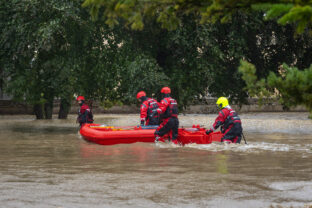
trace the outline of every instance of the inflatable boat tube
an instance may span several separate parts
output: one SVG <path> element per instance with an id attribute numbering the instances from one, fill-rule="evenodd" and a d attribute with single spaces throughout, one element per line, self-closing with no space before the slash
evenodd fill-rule
<path id="1" fill-rule="evenodd" d="M 147 142 L 151 143 L 155 141 L 154 133 L 157 126 L 119 126 L 121 127 L 113 126 L 109 126 L 97 124 L 85 124 L 80 128 L 80 133 L 85 140 L 91 142 L 102 145 L 126 144 L 138 142 Z M 200 144 L 209 144 L 213 142 L 220 142 L 222 136 L 221 132 L 214 132 L 206 136 L 206 129 L 195 125 L 191 128 L 179 128 L 178 133 L 178 142 L 182 145 L 193 143 Z M 164 142 L 167 138 L 166 136 L 158 140 Z"/>

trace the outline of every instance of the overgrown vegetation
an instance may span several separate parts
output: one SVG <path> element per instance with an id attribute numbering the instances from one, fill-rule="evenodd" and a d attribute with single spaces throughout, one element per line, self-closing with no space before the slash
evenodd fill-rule
<path id="1" fill-rule="evenodd" d="M 86 0 L 84 4 L 87 8 L 81 8 L 82 0 L 56 0 L 47 2 L 42 0 L 18 1 L 0 2 L 0 25 L 1 29 L 0 44 L 0 59 L 1 87 L 14 98 L 34 105 L 35 113 L 38 119 L 51 118 L 53 100 L 57 98 L 61 100 L 61 107 L 59 111 L 59 118 L 66 118 L 72 101 L 75 95 L 83 95 L 89 100 L 97 100 L 107 107 L 114 103 L 130 104 L 136 102 L 135 94 L 144 89 L 148 95 L 160 99 L 159 90 L 166 85 L 172 88 L 173 95 L 182 107 L 189 105 L 195 100 L 204 98 L 208 95 L 217 96 L 226 96 L 243 104 L 255 89 L 247 89 L 243 79 L 252 79 L 255 83 L 259 79 L 268 77 L 270 71 L 280 78 L 279 67 L 284 63 L 292 68 L 297 67 L 298 72 L 308 68 L 312 62 L 312 39 L 308 30 L 300 30 L 297 24 L 280 25 L 274 18 L 292 13 L 294 8 L 298 6 L 309 8 L 310 4 L 299 1 L 272 6 L 254 1 L 237 5 L 238 1 L 158 1 L 125 1 L 121 0 L 99 1 Z M 241 58 L 253 64 L 258 70 L 242 78 L 238 70 Z M 271 87 L 266 81 L 261 87 L 271 94 Z M 301 22 L 302 18 L 293 16 L 293 22 Z M 303 26 L 308 29 L 311 22 L 306 21 Z M 303 84 L 310 84 L 303 81 L 300 89 L 309 88 Z M 290 90 L 290 88 L 280 88 L 280 92 Z M 92 20 L 89 14 L 90 9 L 93 16 L 96 20 Z M 273 18 L 266 21 L 263 16 Z M 253 86 L 247 80 L 247 87 Z M 289 76 L 298 76 L 291 72 Z M 284 93 L 283 100 L 288 96 Z M 277 8 L 279 12 L 273 12 Z M 290 92 L 289 97 L 294 95 Z M 287 9 L 282 9 L 286 5 Z"/>
<path id="2" fill-rule="evenodd" d="M 244 79 L 247 85 L 246 89 L 247 89 L 251 96 L 258 96 L 261 100 L 271 96 L 275 96 L 279 98 L 280 103 L 288 107 L 300 105 L 304 105 L 308 109 L 310 113 L 309 117 L 312 118 L 312 65 L 308 68 L 303 70 L 299 70 L 295 67 L 291 67 L 285 64 L 280 67 L 280 71 L 278 75 L 272 72 L 265 78 L 258 80 L 255 74 L 256 71 L 255 66 L 245 61 L 242 61 L 239 70 L 243 75 L 243 79 Z"/>

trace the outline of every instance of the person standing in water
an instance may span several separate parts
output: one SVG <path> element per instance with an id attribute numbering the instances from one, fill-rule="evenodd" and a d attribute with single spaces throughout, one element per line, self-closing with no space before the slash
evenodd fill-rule
<path id="1" fill-rule="evenodd" d="M 163 118 L 162 122 L 155 132 L 155 142 L 157 142 L 159 138 L 163 136 L 168 133 L 169 133 L 169 138 L 171 134 L 171 136 L 172 142 L 177 143 L 178 129 L 179 125 L 178 114 L 178 106 L 177 101 L 170 96 L 172 90 L 168 87 L 162 87 L 161 92 L 163 99 L 161 100 L 159 108 L 157 109 L 157 113 L 161 114 L 162 120 Z"/>
<path id="2" fill-rule="evenodd" d="M 220 109 L 218 117 L 216 118 L 214 123 L 210 129 L 206 131 L 206 135 L 211 133 L 219 127 L 221 127 L 221 132 L 224 133 L 223 137 L 221 138 L 221 142 L 236 143 L 240 143 L 242 135 L 242 126 L 241 121 L 237 113 L 233 110 L 229 104 L 228 99 L 224 97 L 219 97 L 216 103 L 218 108 Z"/>
<path id="3" fill-rule="evenodd" d="M 85 104 L 85 98 L 82 96 L 78 96 L 77 99 L 76 99 L 80 107 L 79 111 L 78 112 L 77 122 L 79 122 L 80 126 L 80 127 L 86 123 L 93 123 L 93 116 L 92 112 L 87 104 Z"/>
<path id="4" fill-rule="evenodd" d="M 157 109 L 159 107 L 158 103 L 155 99 L 146 97 L 146 93 L 143 91 L 141 91 L 137 93 L 137 98 L 140 103 L 141 101 L 140 112 L 140 124 L 141 126 L 148 125 L 159 125 L 159 115 L 154 113 Z"/>

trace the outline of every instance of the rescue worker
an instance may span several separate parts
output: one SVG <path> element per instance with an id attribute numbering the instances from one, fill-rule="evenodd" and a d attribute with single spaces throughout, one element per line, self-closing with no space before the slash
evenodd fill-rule
<path id="1" fill-rule="evenodd" d="M 168 133 L 169 133 L 169 141 L 171 136 L 172 143 L 173 142 L 177 144 L 177 140 L 179 123 L 178 116 L 178 106 L 177 101 L 170 96 L 172 90 L 168 87 L 162 87 L 161 92 L 163 99 L 161 100 L 159 108 L 157 109 L 157 113 L 161 115 L 162 121 L 162 122 L 155 132 L 155 142 L 157 142 L 159 138 L 163 136 Z"/>
<path id="2" fill-rule="evenodd" d="M 228 102 L 228 99 L 224 97 L 219 97 L 216 103 L 218 108 L 220 109 L 219 114 L 214 123 L 211 129 L 207 130 L 205 134 L 209 134 L 211 133 L 219 127 L 221 126 L 221 132 L 224 133 L 223 137 L 221 138 L 221 142 L 236 143 L 240 143 L 242 135 L 242 128 L 241 121 L 239 117 L 235 111 L 231 108 Z"/>
<path id="3" fill-rule="evenodd" d="M 77 122 L 79 122 L 81 126 L 86 123 L 93 123 L 93 116 L 92 112 L 87 104 L 85 104 L 85 98 L 82 96 L 78 96 L 77 99 L 78 105 L 79 103 L 80 108 L 78 112 L 78 115 Z"/>
<path id="4" fill-rule="evenodd" d="M 140 124 L 141 126 L 148 125 L 159 125 L 159 115 L 154 113 L 157 109 L 159 107 L 158 103 L 155 99 L 146 97 L 146 93 L 144 91 L 140 91 L 139 93 L 138 91 L 136 98 L 137 96 L 138 101 L 141 102 L 140 111 Z"/>

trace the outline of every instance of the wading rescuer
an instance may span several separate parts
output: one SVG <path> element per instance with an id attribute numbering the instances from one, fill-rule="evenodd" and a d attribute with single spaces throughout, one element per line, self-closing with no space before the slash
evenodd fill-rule
<path id="1" fill-rule="evenodd" d="M 173 143 L 177 143 L 178 129 L 179 125 L 178 114 L 178 105 L 175 99 L 171 98 L 170 94 L 172 90 L 168 87 L 164 87 L 161 89 L 161 93 L 163 97 L 163 98 L 160 103 L 160 105 L 156 112 L 161 115 L 162 119 L 162 122 L 155 132 L 155 142 L 157 142 L 160 136 L 161 137 L 165 135 L 165 134 L 169 133 L 169 138 L 171 138 Z"/>
<path id="2" fill-rule="evenodd" d="M 78 115 L 77 122 L 79 122 L 81 126 L 86 123 L 93 123 L 93 116 L 92 112 L 87 104 L 85 104 L 85 98 L 82 96 L 78 96 L 77 99 L 78 105 L 79 103 L 80 108 L 78 112 Z"/>
<path id="3" fill-rule="evenodd" d="M 211 133 L 219 127 L 221 126 L 221 132 L 225 134 L 224 135 L 221 140 L 221 142 L 238 143 L 240 143 L 242 135 L 242 128 L 241 121 L 239 117 L 235 111 L 231 108 L 228 102 L 228 99 L 224 97 L 220 97 L 217 101 L 216 103 L 218 108 L 220 109 L 219 114 L 214 123 L 211 129 L 207 130 L 205 134 L 209 134 Z"/>
<path id="4" fill-rule="evenodd" d="M 154 99 L 146 97 L 146 93 L 143 91 L 141 91 L 137 93 L 137 98 L 140 103 L 141 101 L 140 112 L 140 124 L 141 126 L 148 125 L 159 125 L 159 115 L 156 113 L 155 113 L 158 107 L 159 107 L 158 102 Z"/>

